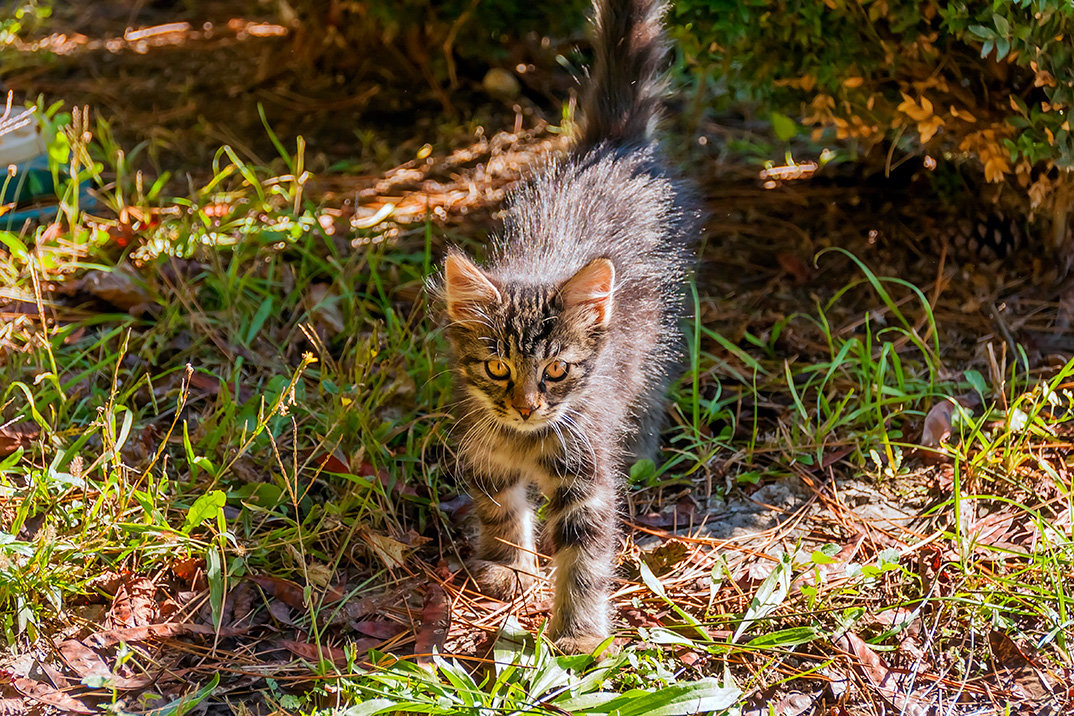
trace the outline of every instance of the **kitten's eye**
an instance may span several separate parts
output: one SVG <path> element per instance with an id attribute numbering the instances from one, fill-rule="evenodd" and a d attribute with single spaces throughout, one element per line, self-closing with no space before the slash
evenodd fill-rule
<path id="1" fill-rule="evenodd" d="M 561 360 L 555 360 L 546 366 L 545 371 L 545 378 L 552 381 L 557 381 L 562 379 L 566 376 L 569 369 L 569 364 Z"/>
<path id="2" fill-rule="evenodd" d="M 508 366 L 504 361 L 497 359 L 493 359 L 485 362 L 485 368 L 488 375 L 495 380 L 503 380 L 508 378 L 510 374 L 510 370 Z"/>

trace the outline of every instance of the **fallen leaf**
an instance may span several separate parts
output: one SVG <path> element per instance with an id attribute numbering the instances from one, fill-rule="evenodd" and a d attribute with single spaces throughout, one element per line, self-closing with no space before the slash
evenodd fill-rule
<path id="1" fill-rule="evenodd" d="M 282 601 L 273 600 L 269 602 L 267 609 L 270 615 L 280 623 L 290 626 L 295 626 L 291 616 L 290 611 L 290 607 Z"/>
<path id="2" fill-rule="evenodd" d="M 40 315 L 39 309 L 36 302 L 17 299 L 14 299 L 0 303 L 0 316 L 7 318 L 14 316 L 32 316 L 36 317 Z"/>
<path id="3" fill-rule="evenodd" d="M 198 557 L 187 557 L 175 559 L 172 564 L 172 570 L 176 577 L 189 584 L 193 582 L 199 571 L 204 571 L 205 563 L 204 558 Z"/>
<path id="4" fill-rule="evenodd" d="M 324 283 L 314 283 L 309 288 L 302 301 L 316 324 L 324 329 L 331 337 L 343 332 L 345 325 L 343 315 L 339 305 L 339 296 L 332 291 L 331 285 Z"/>
<path id="5" fill-rule="evenodd" d="M 90 707 L 65 692 L 58 690 L 47 684 L 23 677 L 13 676 L 11 681 L 12 686 L 26 697 L 43 704 L 55 707 L 70 713 L 85 714 L 96 714 L 99 710 Z"/>
<path id="6" fill-rule="evenodd" d="M 167 622 L 159 624 L 128 628 L 110 629 L 94 633 L 82 640 L 87 645 L 96 648 L 103 648 L 117 644 L 121 642 L 132 643 L 144 641 L 151 639 L 164 639 L 187 634 L 216 634 L 218 630 L 209 625 L 177 622 Z M 235 636 L 246 632 L 245 628 L 220 628 L 218 634 L 222 637 Z"/>
<path id="7" fill-rule="evenodd" d="M 884 699 L 888 701 L 904 716 L 925 716 L 927 709 L 914 697 L 903 689 L 895 673 L 891 671 L 884 661 L 862 640 L 850 631 L 847 631 L 832 640 L 834 646 L 856 658 L 855 666 L 867 679 Z"/>
<path id="8" fill-rule="evenodd" d="M 671 539 L 663 542 L 649 552 L 642 552 L 640 556 L 656 577 L 660 577 L 672 570 L 690 554 L 690 547 L 680 540 Z"/>
<path id="9" fill-rule="evenodd" d="M 624 607 L 620 609 L 620 614 L 631 626 L 651 628 L 653 627 L 662 626 L 661 622 L 649 613 L 632 607 Z"/>
<path id="10" fill-rule="evenodd" d="M 936 448 L 947 441 L 951 435 L 956 413 L 963 413 L 975 407 L 979 401 L 975 394 L 952 398 L 946 398 L 939 401 L 929 410 L 924 422 L 920 443 L 924 448 Z"/>
<path id="11" fill-rule="evenodd" d="M 137 276 L 132 268 L 125 264 L 121 264 L 110 270 L 91 270 L 83 278 L 81 284 L 83 290 L 119 309 L 130 311 L 136 307 L 145 306 L 153 303 L 153 298 L 141 278 Z"/>
<path id="12" fill-rule="evenodd" d="M 248 578 L 260 587 L 268 594 L 274 597 L 288 606 L 303 612 L 307 608 L 305 600 L 303 587 L 292 581 L 272 576 L 253 575 Z"/>
<path id="13" fill-rule="evenodd" d="M 89 676 L 112 676 L 111 670 L 97 653 L 75 638 L 57 643 L 57 648 L 65 663 L 81 678 Z"/>
<path id="14" fill-rule="evenodd" d="M 795 691 L 774 702 L 772 697 L 768 697 L 763 693 L 751 699 L 752 707 L 742 712 L 742 716 L 801 716 L 811 711 L 814 703 L 820 696 L 820 694 L 807 694 Z"/>
<path id="15" fill-rule="evenodd" d="M 37 660 L 35 666 L 38 670 L 48 678 L 50 684 L 54 687 L 61 690 L 68 688 L 70 685 L 70 680 L 58 669 L 47 662 L 42 660 Z M 28 675 L 36 679 L 35 673 L 32 669 Z"/>
<path id="16" fill-rule="evenodd" d="M 381 640 L 387 640 L 401 633 L 406 628 L 402 625 L 394 622 L 376 621 L 356 621 L 351 624 L 355 630 L 370 637 L 375 637 Z"/>
<path id="17" fill-rule="evenodd" d="M 242 581 L 233 589 L 228 598 L 232 603 L 233 622 L 237 622 L 246 618 L 252 614 L 255 594 L 255 591 L 248 581 Z"/>
<path id="18" fill-rule="evenodd" d="M 1040 701 L 1046 699 L 1054 693 L 1056 685 L 1051 684 L 1030 658 L 1031 649 L 1019 646 L 1009 634 L 994 628 L 989 634 L 989 645 L 993 656 L 992 663 L 994 674 L 1001 688 L 1009 691 L 1021 699 Z"/>
<path id="19" fill-rule="evenodd" d="M 159 619 L 159 606 L 155 599 L 156 585 L 151 579 L 143 577 L 122 582 L 118 587 L 111 607 L 106 617 L 105 626 L 112 628 L 125 628 L 154 624 Z"/>
<path id="20" fill-rule="evenodd" d="M 23 422 L 13 422 L 0 426 L 0 457 L 5 457 L 13 453 L 20 448 L 29 449 L 40 434 L 40 428 L 34 423 L 25 421 Z"/>
<path id="21" fill-rule="evenodd" d="M 359 534 L 375 555 L 390 569 L 405 566 L 407 555 L 413 550 L 411 546 L 390 537 L 373 532 L 365 528 L 361 528 Z"/>
<path id="22" fill-rule="evenodd" d="M 190 375 L 189 382 L 189 386 L 194 389 L 200 390 L 210 396 L 216 396 L 219 392 L 221 388 L 221 382 L 219 378 L 210 374 L 199 371 L 195 371 Z"/>
<path id="23" fill-rule="evenodd" d="M 781 268 L 794 279 L 796 283 L 805 283 L 813 275 L 813 270 L 796 254 L 785 252 L 779 252 L 776 256 L 778 262 Z"/>
<path id="24" fill-rule="evenodd" d="M 330 661 L 337 666 L 345 666 L 348 660 L 345 649 L 290 640 L 279 640 L 279 644 L 301 658 L 316 663 L 326 659 Z M 379 644 L 379 639 L 360 639 L 353 643 L 357 654 L 361 655 Z"/>
<path id="25" fill-rule="evenodd" d="M 333 575 L 332 569 L 326 564 L 319 562 L 309 562 L 306 566 L 305 575 L 310 584 L 321 589 L 328 588 Z"/>
<path id="26" fill-rule="evenodd" d="M 438 582 L 430 581 L 427 586 L 421 620 L 421 625 L 416 636 L 415 647 L 416 660 L 418 664 L 427 665 L 431 663 L 431 656 L 434 650 L 440 651 L 446 639 L 450 623 L 449 603 L 443 588 Z"/>
<path id="27" fill-rule="evenodd" d="M 313 464 L 324 471 L 341 474 L 350 474 L 350 468 L 344 460 L 334 454 L 328 453 L 323 453 L 313 458 Z"/>
<path id="28" fill-rule="evenodd" d="M 679 662 L 687 666 L 694 666 L 701 658 L 697 652 L 689 650 L 678 651 L 676 657 Z"/>
<path id="29" fill-rule="evenodd" d="M 127 690 L 145 688 L 154 682 L 154 678 L 147 676 L 132 678 L 123 677 L 115 674 L 112 670 L 97 653 L 78 640 L 71 639 L 58 643 L 57 647 L 65 663 L 89 686 L 94 688 L 105 687 Z"/>

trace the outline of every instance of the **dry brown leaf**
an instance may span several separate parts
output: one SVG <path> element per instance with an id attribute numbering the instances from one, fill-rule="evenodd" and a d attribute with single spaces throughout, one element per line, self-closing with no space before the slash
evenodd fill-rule
<path id="1" fill-rule="evenodd" d="M 49 685 L 24 677 L 14 676 L 11 680 L 12 686 L 18 691 L 31 700 L 60 709 L 68 713 L 85 714 L 96 714 L 99 710 L 90 707 L 67 693 L 56 689 Z"/>
<path id="2" fill-rule="evenodd" d="M 59 652 L 65 663 L 82 679 L 96 677 L 109 687 L 123 690 L 140 689 L 147 687 L 155 680 L 151 677 L 126 678 L 115 674 L 112 670 L 97 653 L 78 640 L 72 639 L 56 644 Z"/>
<path id="3" fill-rule="evenodd" d="M 690 650 L 682 650 L 676 653 L 676 657 L 678 661 L 687 666 L 693 666 L 700 661 L 701 657 L 697 652 Z"/>
<path id="4" fill-rule="evenodd" d="M 660 577 L 672 570 L 680 563 L 686 559 L 690 552 L 690 547 L 680 540 L 670 539 L 661 543 L 651 551 L 642 553 L 641 558 L 650 569 L 656 577 Z"/>
<path id="5" fill-rule="evenodd" d="M 405 630 L 404 626 L 395 622 L 377 621 L 355 621 L 350 625 L 357 631 L 370 637 L 375 637 L 382 640 L 390 639 Z"/>
<path id="6" fill-rule="evenodd" d="M 442 586 L 437 581 L 430 581 L 427 586 L 421 620 L 421 626 L 416 636 L 415 651 L 417 663 L 424 665 L 431 663 L 431 655 L 434 650 L 441 650 L 448 633 L 450 622 L 449 602 Z"/>
<path id="7" fill-rule="evenodd" d="M 879 694 L 896 708 L 900 714 L 907 716 L 926 716 L 927 708 L 913 695 L 904 691 L 897 677 L 880 657 L 862 640 L 850 631 L 832 640 L 833 645 L 856 658 L 856 667 L 876 689 Z"/>
<path id="8" fill-rule="evenodd" d="M 209 625 L 175 622 L 157 624 L 137 627 L 104 630 L 93 634 L 83 639 L 83 643 L 95 648 L 102 648 L 115 645 L 121 642 L 133 643 L 154 639 L 164 639 L 186 634 L 216 634 L 217 630 Z M 221 637 L 228 637 L 244 633 L 246 629 L 236 628 L 222 628 L 218 631 Z"/>
<path id="9" fill-rule="evenodd" d="M 127 311 L 152 304 L 154 299 L 143 282 L 128 265 L 122 264 L 110 270 L 91 270 L 81 280 L 82 289 L 117 308 Z"/>
<path id="10" fill-rule="evenodd" d="M 812 277 L 813 273 L 813 269 L 803 261 L 801 257 L 796 254 L 785 252 L 779 252 L 776 256 L 778 262 L 783 271 L 790 275 L 796 283 L 804 283 Z"/>
<path id="11" fill-rule="evenodd" d="M 282 601 L 273 600 L 269 602 L 267 609 L 270 615 L 275 619 L 281 623 L 290 626 L 295 626 L 291 616 L 290 611 L 290 607 Z"/>
<path id="12" fill-rule="evenodd" d="M 220 391 L 222 385 L 220 379 L 215 376 L 199 371 L 195 371 L 190 374 L 189 382 L 189 386 L 193 389 L 201 391 L 210 396 L 216 396 Z"/>
<path id="13" fill-rule="evenodd" d="M 5 457 L 13 453 L 21 447 L 26 450 L 30 449 L 34 440 L 40 436 L 40 428 L 34 423 L 26 421 L 10 423 L 0 426 L 0 457 Z"/>
<path id="14" fill-rule="evenodd" d="M 924 421 L 920 443 L 924 448 L 936 448 L 947 441 L 950 437 L 953 429 L 953 419 L 956 411 L 962 409 L 971 409 L 979 405 L 979 398 L 974 394 L 968 394 L 955 398 L 948 398 L 940 400 L 929 411 Z"/>
<path id="15" fill-rule="evenodd" d="M 952 417 L 955 407 L 950 400 L 942 400 L 934 405 L 929 411 L 925 419 L 920 442 L 923 447 L 930 448 L 935 448 L 947 441 L 951 434 L 952 428 Z"/>
<path id="16" fill-rule="evenodd" d="M 1031 658 L 1032 649 L 1020 647 L 1008 634 L 994 628 L 989 634 L 989 644 L 993 657 L 993 669 L 1000 686 L 1020 698 L 1038 701 L 1046 699 L 1053 694 L 1055 686 L 1050 683 Z"/>
<path id="17" fill-rule="evenodd" d="M 450 500 L 439 502 L 439 508 L 443 511 L 456 523 L 460 522 L 472 511 L 473 505 L 473 499 L 469 494 L 465 492 Z"/>
<path id="18" fill-rule="evenodd" d="M 341 648 L 312 644 L 304 642 L 289 640 L 279 640 L 279 644 L 299 657 L 318 664 L 322 659 L 327 659 L 337 666 L 344 666 L 348 663 L 345 650 Z M 360 639 L 353 643 L 359 656 L 381 643 L 376 639 Z"/>
<path id="19" fill-rule="evenodd" d="M 48 678 L 49 683 L 56 688 L 62 690 L 70 686 L 70 679 L 66 676 L 58 669 L 47 662 L 43 660 L 37 660 L 35 666 L 43 674 Z"/>
<path id="20" fill-rule="evenodd" d="M 240 621 L 251 615 L 254 609 L 254 605 L 255 591 L 249 582 L 242 581 L 235 588 L 228 597 L 232 604 L 233 623 Z"/>
<path id="21" fill-rule="evenodd" d="M 303 587 L 292 581 L 268 575 L 255 575 L 248 578 L 259 586 L 268 594 L 292 608 L 303 611 L 307 609 Z"/>
<path id="22" fill-rule="evenodd" d="M 25 713 L 26 709 L 26 704 L 24 699 L 20 698 L 0 698 L 0 716 L 17 716 Z"/>
<path id="23" fill-rule="evenodd" d="M 792 692 L 774 703 L 762 697 L 755 697 L 754 706 L 743 712 L 743 716 L 801 716 L 811 711 L 815 701 L 819 698 L 819 694 L 807 694 L 800 692 Z"/>
<path id="24" fill-rule="evenodd" d="M 331 285 L 324 283 L 315 283 L 310 286 L 303 302 L 316 324 L 321 327 L 331 336 L 335 336 L 344 330 L 345 324 L 342 312 L 339 305 L 339 296 L 334 293 Z"/>
<path id="25" fill-rule="evenodd" d="M 360 536 L 370 549 L 381 561 L 384 565 L 391 569 L 402 567 L 406 564 L 406 557 L 414 550 L 412 546 L 387 536 L 376 533 L 362 526 L 359 531 Z"/>
<path id="26" fill-rule="evenodd" d="M 106 617 L 105 626 L 112 628 L 125 628 L 141 626 L 155 623 L 159 618 L 159 606 L 155 599 L 156 584 L 149 578 L 142 577 L 122 581 L 117 588 L 113 603 Z"/>
<path id="27" fill-rule="evenodd" d="M 75 638 L 57 643 L 57 648 L 65 663 L 81 678 L 92 676 L 112 677 L 111 670 L 97 653 Z"/>

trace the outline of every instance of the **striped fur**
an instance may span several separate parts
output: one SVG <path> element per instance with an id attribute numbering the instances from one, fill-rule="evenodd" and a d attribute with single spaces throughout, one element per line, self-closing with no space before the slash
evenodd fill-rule
<path id="1" fill-rule="evenodd" d="M 546 535 L 555 552 L 555 595 L 549 633 L 566 652 L 590 651 L 611 633 L 610 597 L 618 538 L 618 496 L 624 471 L 633 460 L 655 454 L 665 392 L 680 363 L 682 298 L 700 218 L 690 189 L 665 165 L 652 131 L 659 114 L 659 68 L 666 52 L 657 0 L 599 0 L 596 9 L 596 63 L 584 107 L 587 114 L 575 148 L 563 159 L 552 163 L 512 196 L 487 266 L 479 268 L 458 251 L 448 254 L 442 286 L 456 384 L 458 453 L 475 502 L 481 532 L 472 573 L 485 593 L 508 599 L 528 587 L 535 573 L 532 505 L 528 501 L 528 485 L 536 483 L 548 498 Z"/>

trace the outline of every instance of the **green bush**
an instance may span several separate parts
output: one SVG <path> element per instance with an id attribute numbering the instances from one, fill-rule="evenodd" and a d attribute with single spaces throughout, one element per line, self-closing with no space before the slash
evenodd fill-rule
<path id="1" fill-rule="evenodd" d="M 819 137 L 822 130 L 833 129 L 836 137 L 872 145 L 894 141 L 902 148 L 976 163 L 986 180 L 1018 188 L 1030 209 L 1052 213 L 1057 240 L 1066 233 L 1066 207 L 1073 197 L 1069 172 L 1074 163 L 1074 145 L 1067 113 L 1074 102 L 1074 5 L 1068 0 L 1015 0 L 1008 2 L 857 0 L 677 0 L 673 13 L 675 34 L 689 70 L 703 83 L 718 75 L 742 98 L 798 119 Z"/>

